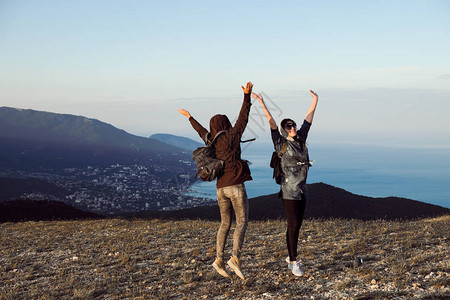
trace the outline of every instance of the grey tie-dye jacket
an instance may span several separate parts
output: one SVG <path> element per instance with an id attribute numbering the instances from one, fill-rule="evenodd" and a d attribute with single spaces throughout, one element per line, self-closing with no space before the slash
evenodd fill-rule
<path id="1" fill-rule="evenodd" d="M 289 138 L 285 130 L 280 126 L 276 129 L 271 130 L 272 140 L 274 145 L 275 151 L 280 152 L 283 144 L 286 141 L 288 145 L 287 149 L 281 160 L 281 167 L 284 174 L 281 184 L 281 197 L 284 199 L 301 200 L 301 194 L 304 193 L 307 197 L 307 191 L 306 182 L 309 166 L 309 160 L 308 149 L 306 145 L 306 140 L 311 124 L 305 120 L 304 121 L 295 138 Z"/>

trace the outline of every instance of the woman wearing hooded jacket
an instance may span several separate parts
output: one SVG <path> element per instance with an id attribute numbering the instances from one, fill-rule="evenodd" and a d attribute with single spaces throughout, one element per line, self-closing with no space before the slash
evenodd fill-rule
<path id="1" fill-rule="evenodd" d="M 300 276 L 304 275 L 303 266 L 297 259 L 297 249 L 299 232 L 303 219 L 306 204 L 307 194 L 306 182 L 308 171 L 310 164 L 306 141 L 318 101 L 318 95 L 311 90 L 310 93 L 313 99 L 309 109 L 299 130 L 297 124 L 291 119 L 283 119 L 280 124 L 280 128 L 278 128 L 275 121 L 268 110 L 261 95 L 252 93 L 252 97 L 256 98 L 260 103 L 271 128 L 271 135 L 275 150 L 281 157 L 281 169 L 283 174 L 281 184 L 281 190 L 279 195 L 282 199 L 286 214 L 287 221 L 286 242 L 289 255 L 286 259 L 289 268 L 295 276 Z"/>
<path id="2" fill-rule="evenodd" d="M 237 121 L 233 127 L 226 115 L 217 114 L 210 119 L 210 132 L 206 129 L 191 116 L 189 112 L 183 109 L 177 110 L 183 115 L 189 118 L 190 123 L 203 140 L 206 135 L 211 142 L 217 133 L 225 130 L 225 132 L 218 137 L 215 144 L 216 157 L 226 162 L 223 173 L 218 177 L 216 186 L 218 203 L 221 217 L 221 224 L 217 234 L 216 257 L 213 266 L 221 276 L 228 277 L 223 259 L 225 243 L 231 226 L 233 209 L 236 217 L 236 226 L 234 231 L 232 257 L 227 262 L 230 267 L 240 278 L 245 279 L 240 269 L 240 263 L 239 259 L 248 223 L 248 200 L 245 187 L 244 182 L 252 179 L 247 162 L 241 159 L 241 155 L 240 140 L 247 125 L 251 104 L 250 96 L 252 91 L 253 84 L 249 82 L 243 87 L 244 95 L 243 103 Z"/>

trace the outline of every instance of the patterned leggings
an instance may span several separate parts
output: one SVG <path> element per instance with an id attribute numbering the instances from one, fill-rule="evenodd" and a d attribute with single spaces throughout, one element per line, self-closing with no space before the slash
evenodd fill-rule
<path id="1" fill-rule="evenodd" d="M 232 255 L 240 258 L 241 250 L 244 240 L 245 234 L 248 224 L 248 200 L 244 184 L 236 184 L 238 185 L 229 186 L 217 189 L 217 196 L 221 217 L 221 224 L 217 234 L 217 245 L 216 249 L 217 253 L 217 258 L 223 259 L 224 249 L 232 221 L 233 209 L 236 216 L 236 226 L 233 237 L 233 248 Z"/>

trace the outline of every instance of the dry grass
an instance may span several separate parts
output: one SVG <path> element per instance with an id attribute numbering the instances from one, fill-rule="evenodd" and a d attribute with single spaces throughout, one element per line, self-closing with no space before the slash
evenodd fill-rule
<path id="1" fill-rule="evenodd" d="M 305 276 L 299 278 L 292 275 L 284 262 L 287 252 L 285 246 L 285 225 L 283 221 L 251 222 L 247 233 L 242 260 L 242 269 L 247 279 L 243 281 L 233 275 L 231 279 L 224 278 L 217 274 L 211 266 L 215 256 L 215 239 L 218 223 L 203 221 L 122 220 L 118 219 L 87 221 L 5 223 L 0 226 L 0 299 L 225 299 L 229 298 L 246 299 L 330 299 L 442 299 L 450 297 L 450 266 L 449 249 L 450 215 L 441 218 L 412 221 L 399 221 L 313 220 L 304 222 L 299 244 L 306 272 Z M 232 246 L 229 242 L 226 249 L 229 254 Z"/>

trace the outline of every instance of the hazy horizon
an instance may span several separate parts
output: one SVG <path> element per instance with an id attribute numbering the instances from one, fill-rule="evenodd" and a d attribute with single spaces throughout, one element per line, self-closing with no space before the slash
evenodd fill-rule
<path id="1" fill-rule="evenodd" d="M 186 119 L 176 112 L 178 108 L 186 108 L 205 125 L 215 113 L 225 113 L 232 119 L 237 116 L 242 98 L 241 85 L 252 80 L 255 92 L 264 92 L 280 109 L 275 119 L 288 115 L 297 120 L 303 118 L 311 100 L 307 90 L 314 89 L 320 96 L 311 136 L 325 140 L 393 145 L 411 144 L 444 147 L 450 146 L 450 38 L 450 3 L 446 1 L 382 1 L 372 2 L 348 1 L 341 3 L 299 1 L 287 2 L 231 1 L 226 4 L 205 2 L 99 1 L 1 1 L 0 6 L 0 64 L 1 105 L 85 116 L 103 121 L 136 135 L 147 136 L 159 132 L 194 137 Z M 251 115 L 259 119 L 254 104 Z"/>
<path id="2" fill-rule="evenodd" d="M 324 141 L 310 133 L 310 136 L 307 141 L 311 159 L 316 160 L 308 178 L 308 183 L 323 182 L 339 187 L 356 194 L 374 197 L 387 197 L 392 196 L 403 197 L 446 207 L 450 207 L 449 197 L 450 159 L 448 148 L 438 148 L 430 145 L 408 146 L 404 144 L 398 146 L 362 143 L 351 143 L 343 141 L 335 141 L 328 139 Z M 248 182 L 247 189 L 249 197 L 275 193 L 279 187 L 273 182 L 272 171 L 269 167 L 270 157 L 273 149 L 268 128 L 263 126 L 264 122 L 257 119 L 261 116 L 256 112 L 251 117 L 252 122 L 250 122 L 243 139 L 256 137 L 256 141 L 241 145 L 242 151 L 242 158 L 250 161 L 253 181 Z M 215 197 L 216 191 L 215 182 L 199 184 L 212 197 Z M 64 122 L 64 118 L 57 117 L 49 118 L 46 113 L 40 114 L 43 119 L 59 120 Z M 194 140 L 200 142 L 200 138 L 195 136 Z M 16 112 L 18 119 L 20 119 L 20 113 Z M 191 145 L 192 150 L 198 145 Z M 58 128 L 58 123 L 52 124 Z M 30 115 L 28 111 L 24 115 Z M 27 120 L 23 120 L 26 125 Z M 4 110 L 0 107 L 3 114 Z"/>

